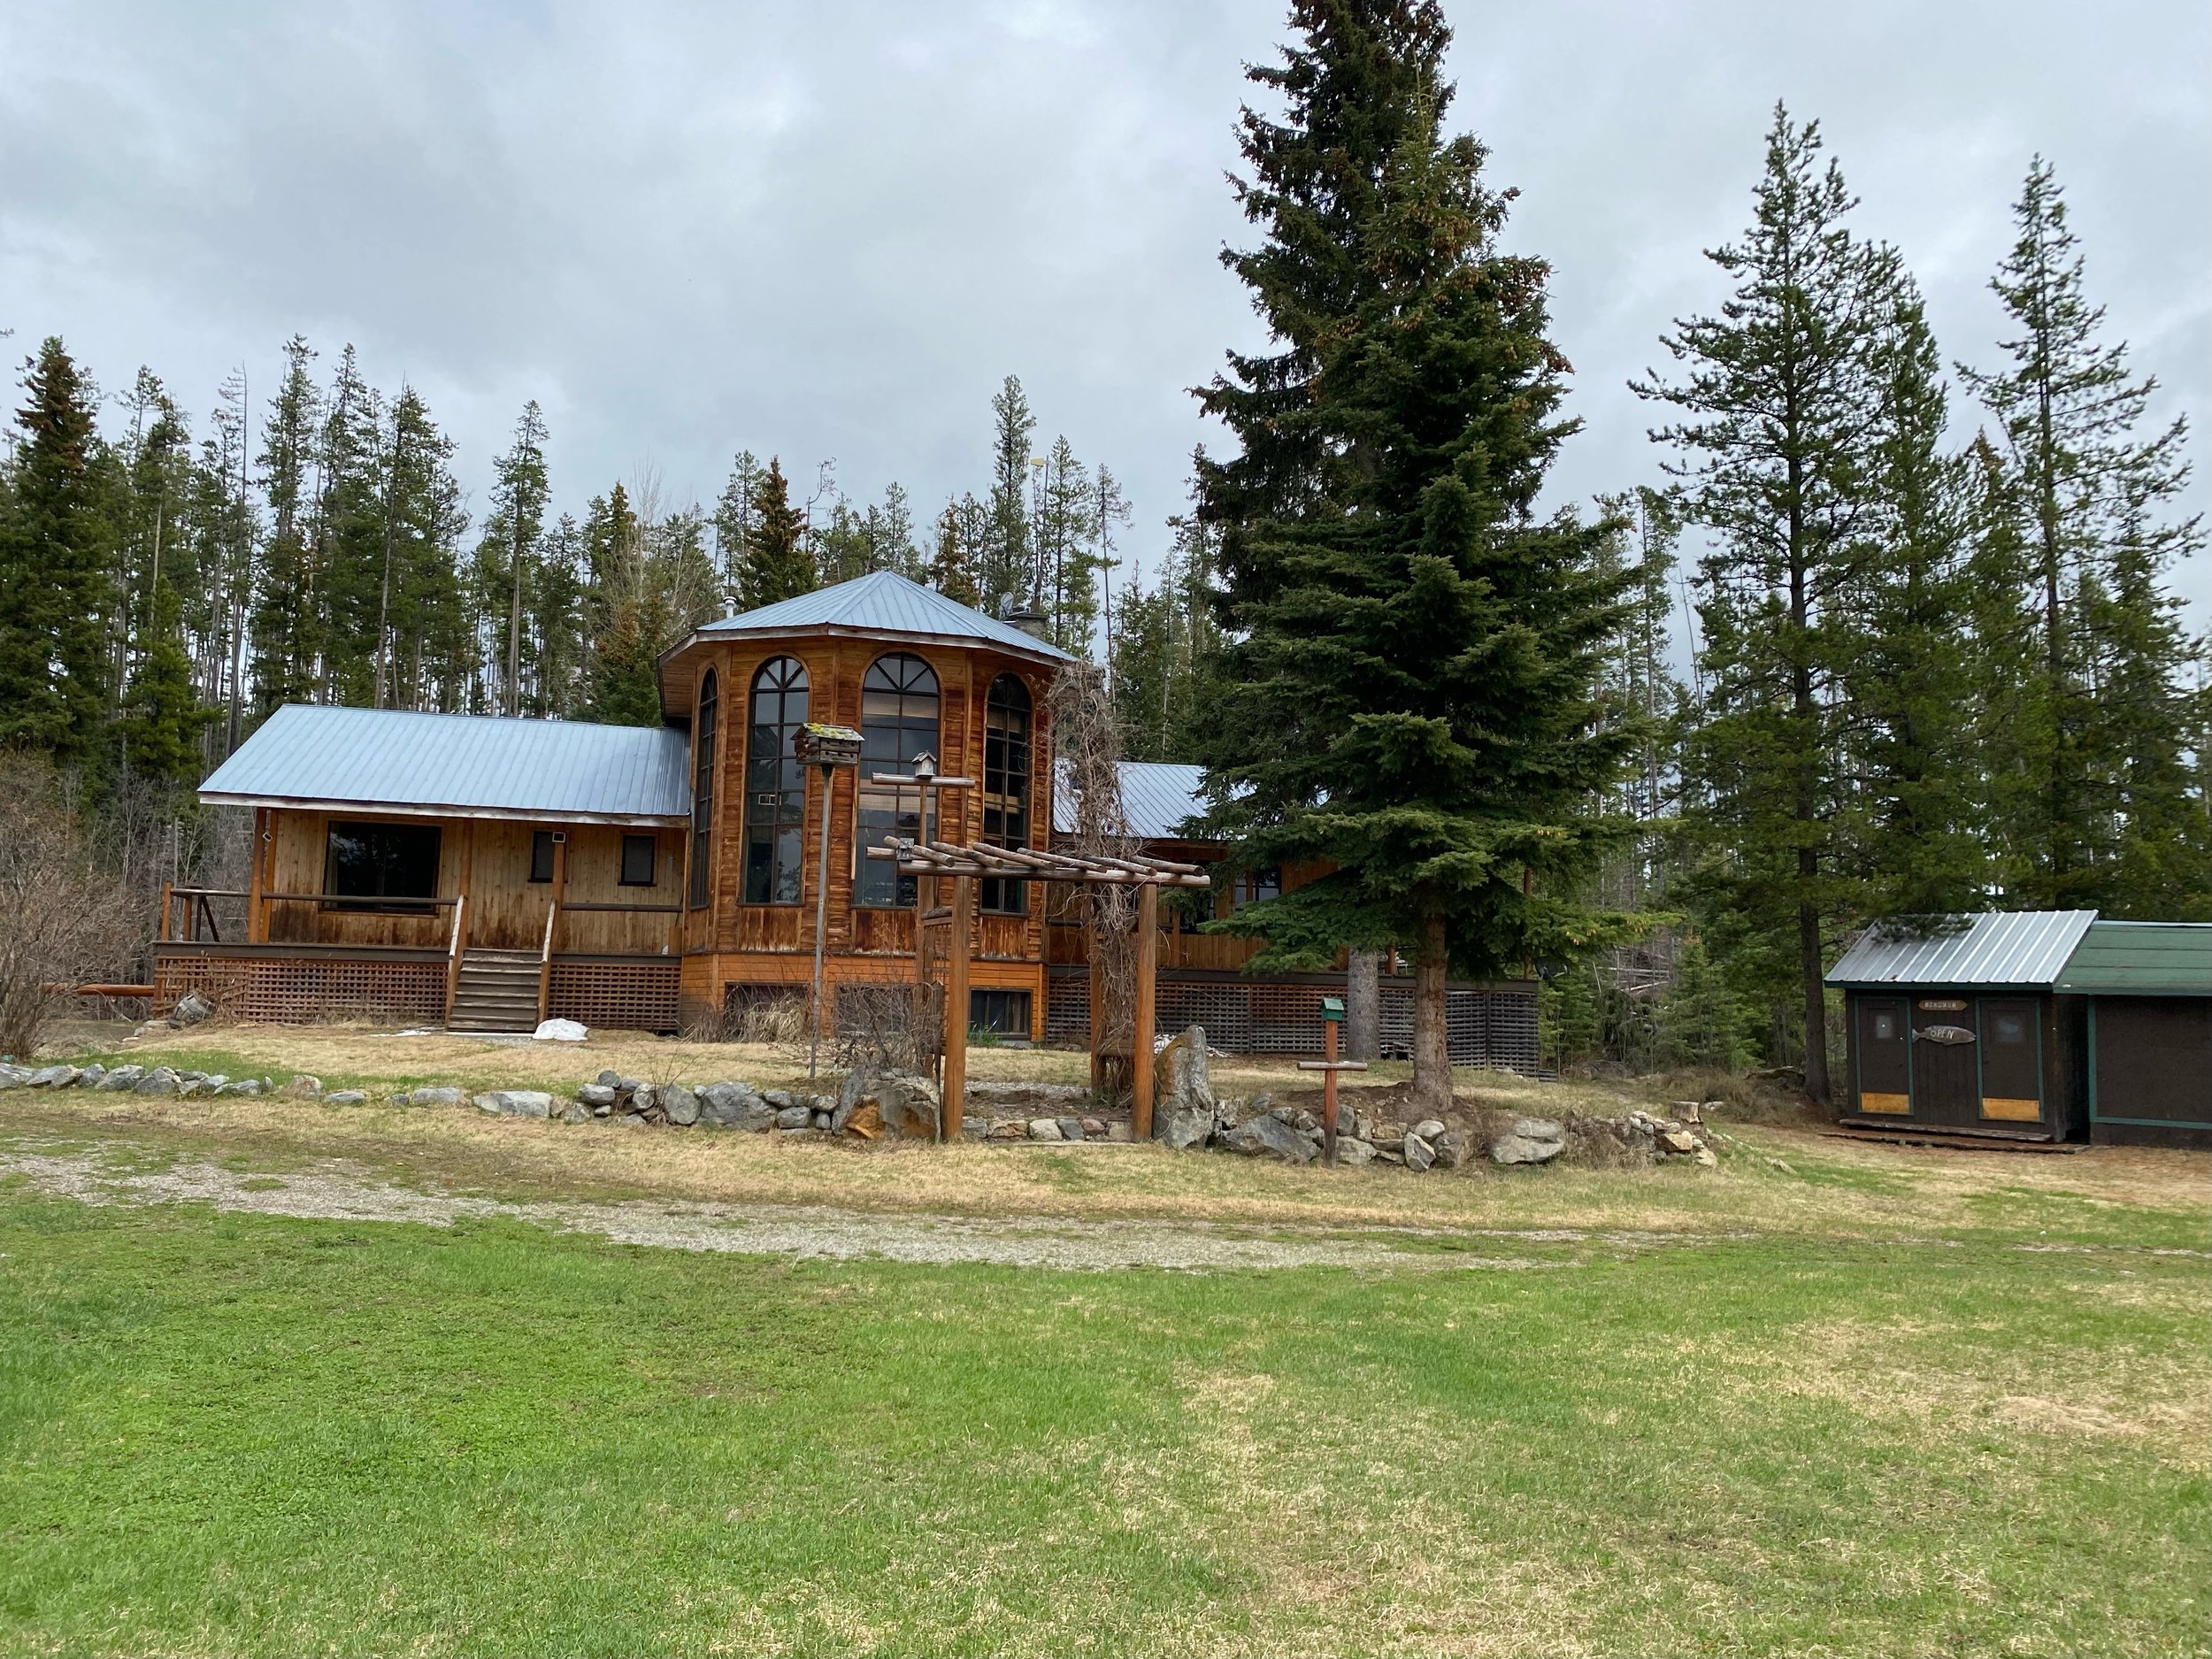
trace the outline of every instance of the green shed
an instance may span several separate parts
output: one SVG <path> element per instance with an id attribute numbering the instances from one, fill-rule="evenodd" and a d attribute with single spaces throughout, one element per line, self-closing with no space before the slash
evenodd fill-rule
<path id="1" fill-rule="evenodd" d="M 1867 930 L 1826 977 L 1846 993 L 1847 1064 L 1844 1122 L 1859 1127 L 1903 1127 L 1995 1139 L 2067 1140 L 2212 1147 L 2212 925 L 2105 921 L 2087 910 L 1892 919 Z"/>

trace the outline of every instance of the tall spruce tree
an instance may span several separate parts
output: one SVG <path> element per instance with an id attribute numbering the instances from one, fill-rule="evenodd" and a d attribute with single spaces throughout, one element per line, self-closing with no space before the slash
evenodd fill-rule
<path id="1" fill-rule="evenodd" d="M 2187 769 L 2175 736 L 2188 725 L 2191 644 L 2173 621 L 2166 571 L 2203 544 L 2200 519 L 2171 518 L 2188 480 L 2185 420 L 2146 433 L 2154 380 L 2132 375 L 2124 343 L 2100 340 L 2105 313 L 2086 297 L 2083 259 L 2052 167 L 2037 157 L 2016 208 L 2018 238 L 1992 283 L 2016 332 L 2001 344 L 2012 363 L 1996 374 L 1960 367 L 1998 424 L 2006 474 L 1989 493 L 1993 535 L 2026 581 L 2037 649 L 2018 664 L 2027 675 L 2019 749 L 2029 787 L 2013 794 L 2009 839 L 2019 850 L 2013 892 L 2028 906 L 2127 908 L 2134 900 L 2131 871 L 2144 872 L 2154 891 L 2172 891 L 2162 870 L 2186 871 L 2205 857 L 2200 816 L 2175 810 L 2170 780 Z"/>
<path id="2" fill-rule="evenodd" d="M 753 528 L 740 577 L 738 602 L 740 611 L 749 611 L 810 591 L 818 585 L 818 572 L 806 544 L 805 514 L 790 501 L 788 483 L 780 469 L 780 457 L 772 457 L 767 468 L 757 480 L 753 495 Z"/>
<path id="3" fill-rule="evenodd" d="M 111 683 L 107 634 L 113 589 L 111 573 L 112 525 L 106 506 L 103 448 L 95 426 L 96 392 L 58 337 L 49 337 L 25 366 L 12 503 L 0 548 L 0 740 L 32 743 L 67 760 L 92 755 L 108 714 Z"/>
<path id="4" fill-rule="evenodd" d="M 284 703 L 305 701 L 311 695 L 319 654 L 319 586 L 311 542 L 313 442 L 321 398 L 309 369 L 315 354 L 303 337 L 296 334 L 285 345 L 285 372 L 269 407 L 258 462 L 271 518 L 269 536 L 259 570 L 250 624 L 257 720 Z"/>
<path id="5" fill-rule="evenodd" d="M 1862 471 L 1878 401 L 1869 363 L 1893 283 L 1894 256 L 1857 240 L 1844 223 L 1855 204 L 1833 160 L 1824 163 L 1816 123 L 1797 124 L 1778 105 L 1748 232 L 1707 256 L 1737 284 L 1720 316 L 1681 319 L 1664 344 L 1687 379 L 1637 384 L 1639 395 L 1675 403 L 1689 419 L 1652 435 L 1678 448 L 1686 513 L 1715 539 L 1701 576 L 1705 710 L 1691 736 L 1688 764 L 1701 780 L 1691 818 L 1723 855 L 1702 866 L 1724 903 L 1746 912 L 1793 966 L 1808 1091 L 1824 1101 L 1830 1094 L 1824 955 L 1826 926 L 1838 913 L 1856 914 L 1860 896 L 1834 829 L 1848 781 L 1838 688 L 1854 642 L 1847 600 L 1868 500 Z"/>
<path id="6" fill-rule="evenodd" d="M 983 607 L 995 616 L 1029 596 L 1033 580 L 1033 549 L 1028 498 L 1035 420 L 1018 378 L 1009 374 L 992 401 L 994 427 L 992 480 L 988 496 L 988 535 L 978 579 Z"/>
<path id="7" fill-rule="evenodd" d="M 1241 442 L 1235 459 L 1201 463 L 1202 511 L 1220 528 L 1223 614 L 1233 634 L 1210 740 L 1211 811 L 1248 866 L 1325 861 L 1334 872 L 1231 919 L 1230 927 L 1264 935 L 1275 960 L 1318 960 L 1341 946 L 1410 942 L 1416 958 L 1413 1110 L 1441 1111 L 1452 1097 L 1445 1017 L 1448 973 L 1519 974 L 1530 961 L 1574 957 L 1630 930 L 1631 918 L 1589 910 L 1573 896 L 1626 826 L 1590 804 L 1618 775 L 1636 736 L 1632 721 L 1609 722 L 1595 684 L 1627 578 L 1599 572 L 1596 553 L 1610 527 L 1534 515 L 1545 471 L 1573 426 L 1558 416 L 1567 365 L 1546 336 L 1545 264 L 1496 250 L 1509 198 L 1482 183 L 1485 150 L 1471 136 L 1445 136 L 1444 16 L 1431 0 L 1298 0 L 1282 64 L 1247 73 L 1287 105 L 1284 119 L 1243 111 L 1241 205 L 1264 240 L 1223 258 L 1247 284 L 1274 338 L 1271 353 L 1236 355 L 1201 398 Z"/>

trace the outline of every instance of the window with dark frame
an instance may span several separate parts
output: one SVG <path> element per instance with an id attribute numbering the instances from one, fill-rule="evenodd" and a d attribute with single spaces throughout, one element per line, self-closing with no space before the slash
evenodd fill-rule
<path id="1" fill-rule="evenodd" d="M 713 807 L 718 695 L 718 675 L 710 668 L 703 677 L 695 713 L 695 780 L 690 843 L 689 906 L 702 908 L 710 902 L 710 890 Z"/>
<path id="2" fill-rule="evenodd" d="M 970 990 L 970 1029 L 995 1035 L 1025 1038 L 1031 1034 L 1031 993 L 1025 990 L 976 989 Z"/>
<path id="3" fill-rule="evenodd" d="M 622 838 L 619 884 L 625 886 L 657 886 L 657 837 L 649 834 L 625 834 Z"/>
<path id="4" fill-rule="evenodd" d="M 1245 873 L 1239 880 L 1238 902 L 1240 905 L 1255 903 L 1279 897 L 1281 893 L 1280 870 L 1271 868 Z"/>
<path id="5" fill-rule="evenodd" d="M 1028 844 L 1032 742 L 1032 703 L 1026 687 L 1017 676 L 1003 673 L 993 680 L 987 695 L 981 804 L 982 840 L 993 845 L 1025 849 Z M 979 884 L 981 910 L 1005 914 L 1026 914 L 1029 883 L 1003 878 L 986 878 Z"/>
<path id="6" fill-rule="evenodd" d="M 437 897 L 442 831 L 434 826 L 333 821 L 328 825 L 324 890 L 326 908 L 424 915 L 434 913 L 434 907 L 407 902 Z"/>
<path id="7" fill-rule="evenodd" d="M 555 847 L 554 833 L 550 831 L 537 831 L 533 833 L 530 871 L 528 879 L 531 883 L 549 883 L 554 879 Z"/>
<path id="8" fill-rule="evenodd" d="M 937 677 L 922 657 L 896 652 L 876 659 L 864 676 L 861 728 L 864 741 L 856 800 L 854 898 L 855 906 L 878 908 L 911 906 L 916 901 L 917 879 L 899 874 L 892 862 L 869 859 L 865 849 L 899 837 L 919 838 L 921 795 L 919 788 L 868 785 L 864 780 L 875 772 L 905 773 L 920 754 L 940 755 L 940 695 Z"/>
<path id="9" fill-rule="evenodd" d="M 744 814 L 746 842 L 744 902 L 749 904 L 798 903 L 802 902 L 806 771 L 795 752 L 797 735 L 809 718 L 809 680 L 803 665 L 795 658 L 780 656 L 763 664 L 752 680 L 745 777 Z"/>

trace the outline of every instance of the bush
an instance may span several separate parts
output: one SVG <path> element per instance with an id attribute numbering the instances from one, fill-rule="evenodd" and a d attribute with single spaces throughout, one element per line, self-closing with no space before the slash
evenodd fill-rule
<path id="1" fill-rule="evenodd" d="M 138 946 L 143 935 L 137 907 L 127 890 L 96 866 L 88 841 L 69 804 L 63 778 L 43 757 L 22 752 L 0 752 L 0 1051 L 27 1058 L 34 1053 L 43 1025 L 80 981 L 134 972 Z"/>

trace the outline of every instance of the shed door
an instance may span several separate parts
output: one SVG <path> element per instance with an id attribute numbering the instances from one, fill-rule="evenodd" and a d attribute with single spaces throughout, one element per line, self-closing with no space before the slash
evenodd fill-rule
<path id="1" fill-rule="evenodd" d="M 1983 999 L 1979 1005 L 1979 1029 L 1981 1039 L 1981 1115 L 1985 1120 L 2034 1125 L 2042 1123 L 2042 1073 L 2037 1002 L 2028 999 Z"/>
<path id="2" fill-rule="evenodd" d="M 1970 999 L 1924 995 L 1914 998 L 1911 1041 L 1914 1117 L 1918 1122 L 1959 1127 L 1976 1126 L 1982 1121 L 1978 1073 L 1979 1048 L 1973 1004 Z"/>
<path id="3" fill-rule="evenodd" d="M 1857 997 L 1858 1111 L 1865 1115 L 1909 1116 L 1912 1109 L 1908 1001 L 1901 997 Z"/>

